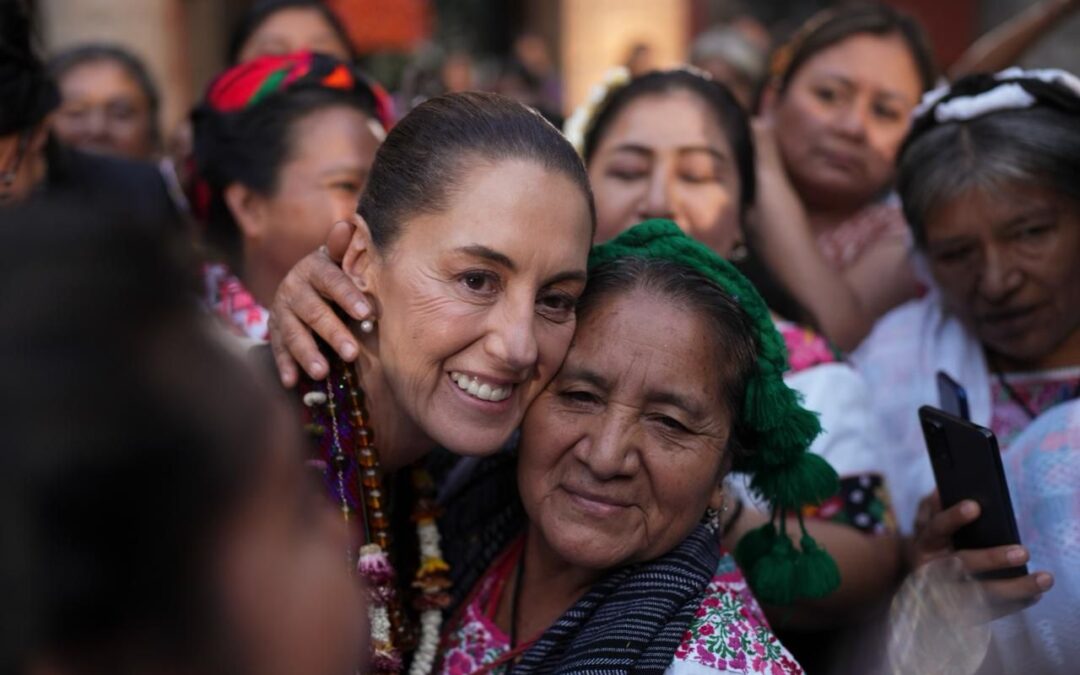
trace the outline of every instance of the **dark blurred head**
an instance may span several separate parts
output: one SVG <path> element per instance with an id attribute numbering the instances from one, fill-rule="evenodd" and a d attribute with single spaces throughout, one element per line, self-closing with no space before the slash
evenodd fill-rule
<path id="1" fill-rule="evenodd" d="M 59 54 L 50 61 L 49 70 L 60 88 L 62 103 L 53 125 L 59 141 L 76 148 L 140 160 L 150 160 L 161 150 L 160 99 L 157 87 L 145 66 L 136 56 L 119 46 L 103 44 L 90 44 L 73 48 Z"/>
<path id="2" fill-rule="evenodd" d="M 590 174 L 598 210 L 598 241 L 605 241 L 643 220 L 662 217 L 676 221 L 679 227 L 726 257 L 741 237 L 740 226 L 746 211 L 755 201 L 754 153 L 747 116 L 728 89 L 699 71 L 682 69 L 647 73 L 612 91 L 600 104 L 584 132 L 582 152 Z"/>
<path id="3" fill-rule="evenodd" d="M 853 4 L 827 10 L 809 19 L 787 44 L 774 53 L 770 83 L 761 102 L 765 113 L 773 118 L 778 143 L 788 174 L 803 200 L 813 208 L 856 209 L 878 197 L 891 184 L 895 157 L 908 128 L 910 115 L 924 91 L 933 86 L 937 77 L 933 56 L 922 28 L 914 19 L 884 4 Z"/>
<path id="4" fill-rule="evenodd" d="M 347 672 L 355 663 L 355 637 L 344 638 L 342 630 L 361 630 L 344 610 L 359 612 L 341 557 L 345 533 L 329 529 L 337 520 L 303 489 L 297 431 L 266 391 L 273 390 L 228 352 L 198 314 L 184 256 L 155 228 L 84 210 L 41 204 L 7 213 L 0 243 L 0 393 L 4 421 L 0 425 L 0 591 L 5 599 L 0 612 L 0 670 L 5 673 L 50 672 L 79 673 L 154 672 Z M 332 621 L 343 624 L 311 654 L 298 641 L 316 639 L 288 615 L 307 614 L 303 621 L 324 632 Z M 313 609 L 299 589 L 319 596 L 322 609 Z M 266 669 L 270 660 L 309 669 Z M 326 667 L 329 657 L 353 659 Z"/>
<path id="5" fill-rule="evenodd" d="M 383 133 L 376 95 L 369 83 L 349 66 L 327 56 L 298 54 L 281 57 L 266 56 L 230 69 L 217 78 L 194 116 L 196 170 L 208 188 L 208 195 L 196 196 L 196 210 L 206 219 L 209 242 L 223 254 L 238 273 L 257 265 L 279 279 L 302 257 L 322 244 L 334 222 L 353 216 Z M 261 87 L 284 71 L 304 73 L 265 96 Z"/>
<path id="6" fill-rule="evenodd" d="M 1017 72 L 967 77 L 954 84 L 937 104 L 917 119 L 899 160 L 897 187 L 917 244 L 927 253 L 930 269 L 950 309 L 970 326 L 991 353 L 1005 359 L 1036 366 L 1078 340 L 1080 325 L 1080 81 L 1064 72 L 1062 80 L 1072 77 L 1072 87 Z M 989 91 L 1006 95 L 997 101 L 1029 97 L 1030 105 L 999 107 L 969 119 L 947 118 L 946 109 L 960 109 L 976 96 L 990 103 Z"/>
<path id="7" fill-rule="evenodd" d="M 47 118 L 60 102 L 57 90 L 31 45 L 32 28 L 21 2 L 14 0 L 1 0 L 0 5 L 0 108 L 0 205 L 25 198 L 44 178 L 44 151 L 47 139 Z"/>
<path id="8" fill-rule="evenodd" d="M 334 13 L 323 0 L 256 0 L 243 15 L 235 27 L 229 40 L 228 57 L 230 63 L 235 64 L 270 54 L 285 54 L 306 50 L 323 53 L 344 60 L 354 59 L 356 54 L 345 28 Z"/>

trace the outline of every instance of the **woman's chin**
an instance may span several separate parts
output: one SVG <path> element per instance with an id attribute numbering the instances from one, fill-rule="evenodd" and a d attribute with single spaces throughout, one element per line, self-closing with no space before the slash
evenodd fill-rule
<path id="1" fill-rule="evenodd" d="M 444 433 L 435 433 L 431 435 L 439 446 L 455 454 L 468 457 L 481 457 L 494 454 L 503 449 L 516 429 L 517 425 L 512 425 L 505 428 L 473 428 L 459 423 L 448 425 Z"/>

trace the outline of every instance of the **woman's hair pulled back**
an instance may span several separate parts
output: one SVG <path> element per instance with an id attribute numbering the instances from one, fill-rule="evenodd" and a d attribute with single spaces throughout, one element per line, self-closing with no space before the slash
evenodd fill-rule
<path id="1" fill-rule="evenodd" d="M 923 91 L 929 90 L 937 82 L 938 72 L 934 55 L 925 31 L 916 19 L 890 6 L 883 4 L 856 3 L 824 10 L 807 20 L 795 33 L 790 40 L 772 55 L 771 75 L 780 93 L 785 91 L 801 67 L 819 53 L 853 36 L 864 34 L 883 36 L 898 35 L 906 45 L 918 71 Z"/>
<path id="2" fill-rule="evenodd" d="M 474 164 L 509 160 L 527 160 L 564 175 L 578 187 L 588 205 L 591 223 L 595 226 L 595 211 L 587 174 L 580 158 L 562 134 L 535 110 L 501 95 L 476 92 L 446 94 L 426 101 L 399 121 L 378 150 L 358 210 L 368 225 L 375 246 L 384 250 L 395 242 L 405 221 L 416 215 L 438 213 L 449 207 L 448 201 Z"/>
<path id="3" fill-rule="evenodd" d="M 974 188 L 992 194 L 1001 194 L 1002 189 L 1023 186 L 1045 188 L 1069 199 L 1080 208 L 1080 97 L 1073 96 L 1073 111 L 1044 105 L 1029 108 L 994 112 L 969 120 L 944 123 L 929 129 L 908 140 L 900 156 L 896 184 L 905 215 L 918 245 L 926 245 L 926 221 L 935 209 Z"/>

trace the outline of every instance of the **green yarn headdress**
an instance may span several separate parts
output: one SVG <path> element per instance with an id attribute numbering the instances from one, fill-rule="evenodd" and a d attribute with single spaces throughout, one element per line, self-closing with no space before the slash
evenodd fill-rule
<path id="1" fill-rule="evenodd" d="M 802 520 L 801 509 L 806 504 L 818 504 L 837 493 L 838 483 L 836 472 L 823 458 L 807 450 L 822 429 L 816 415 L 802 407 L 799 396 L 781 377 L 788 368 L 786 344 L 774 325 L 769 309 L 753 285 L 738 270 L 707 247 L 686 235 L 669 220 L 649 220 L 629 229 L 610 242 L 593 247 L 589 260 L 590 269 L 621 258 L 644 258 L 661 259 L 689 267 L 731 294 L 753 323 L 758 345 L 757 365 L 747 384 L 740 420 L 744 443 L 753 452 L 735 459 L 733 469 L 751 476 L 750 489 L 770 503 L 773 512 L 769 523 L 746 534 L 736 547 L 736 557 L 758 599 L 771 604 L 788 604 L 802 598 L 820 598 L 839 586 L 839 573 L 833 558 L 810 537 Z M 796 515 L 802 535 L 797 549 L 787 534 L 787 516 Z"/>

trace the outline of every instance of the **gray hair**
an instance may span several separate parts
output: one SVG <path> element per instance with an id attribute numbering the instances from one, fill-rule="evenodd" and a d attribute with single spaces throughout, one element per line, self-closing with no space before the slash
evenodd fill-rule
<path id="1" fill-rule="evenodd" d="M 935 208 L 973 188 L 986 191 L 998 190 L 1009 183 L 1044 187 L 1080 203 L 1080 122 L 1075 114 L 1049 107 L 1002 111 L 965 121 L 950 122 L 931 129 L 920 135 L 905 148 L 899 162 L 896 187 L 903 203 L 903 210 L 918 246 L 926 244 L 926 219 Z"/>

